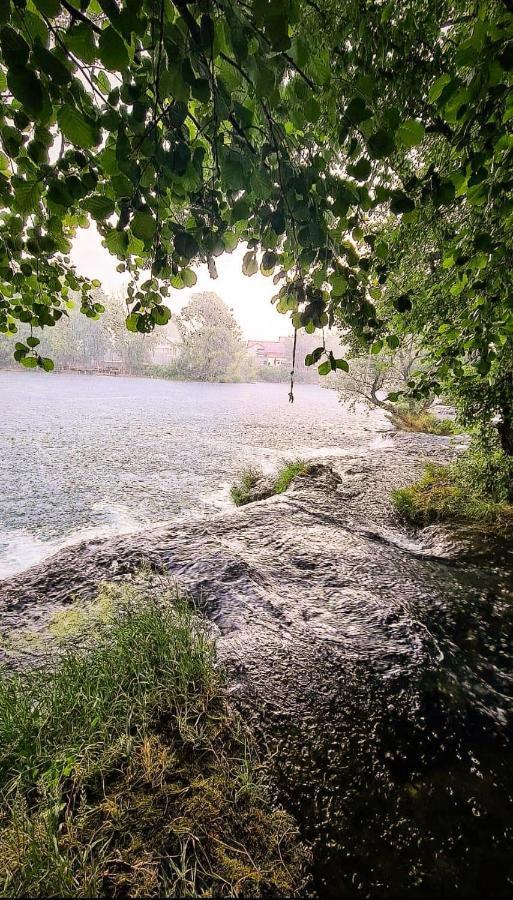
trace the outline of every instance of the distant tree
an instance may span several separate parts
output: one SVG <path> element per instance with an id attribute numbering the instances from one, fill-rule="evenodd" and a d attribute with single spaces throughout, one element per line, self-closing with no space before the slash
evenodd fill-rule
<path id="1" fill-rule="evenodd" d="M 175 320 L 181 335 L 184 347 L 179 366 L 183 377 L 200 381 L 242 381 L 250 375 L 251 365 L 242 338 L 240 329 L 231 311 L 217 294 L 212 292 L 203 292 L 192 295 L 191 300 Z"/>
<path id="2" fill-rule="evenodd" d="M 116 293 L 112 298 L 103 317 L 103 327 L 108 334 L 112 351 L 120 358 L 123 370 L 130 372 L 137 372 L 152 364 L 152 353 L 156 345 L 161 338 L 161 333 L 152 332 L 147 334 L 128 331 L 125 326 L 127 308 L 123 293 Z"/>
<path id="3" fill-rule="evenodd" d="M 152 363 L 152 350 L 160 337 L 158 333 L 142 334 L 129 332 L 125 326 L 127 310 L 123 295 L 119 293 L 109 296 L 98 290 L 94 293 L 94 302 L 98 308 L 94 314 L 85 315 L 80 310 L 80 302 L 70 300 L 60 328 L 56 329 L 37 329 L 32 332 L 40 341 L 40 353 L 55 360 L 57 370 L 61 366 L 72 366 L 92 370 L 99 368 L 108 363 L 117 363 L 123 372 L 138 373 Z M 15 340 L 25 340 L 30 334 L 30 327 L 25 325 L 15 337 L 0 334 L 0 365 L 10 365 Z"/>

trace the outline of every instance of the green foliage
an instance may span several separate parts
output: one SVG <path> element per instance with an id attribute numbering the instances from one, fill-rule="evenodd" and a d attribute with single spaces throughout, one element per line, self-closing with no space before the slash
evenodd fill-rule
<path id="1" fill-rule="evenodd" d="M 175 320 L 183 342 L 183 348 L 176 370 L 186 380 L 209 381 L 242 381 L 251 374 L 251 367 L 242 338 L 240 329 L 231 311 L 216 293 L 209 292 L 193 294 L 190 301 Z"/>
<path id="2" fill-rule="evenodd" d="M 347 2 L 296 0 L 242 4 L 151 0 L 69 3 L 4 1 L 0 19 L 0 223 L 0 330 L 15 335 L 20 323 L 48 329 L 64 317 L 70 292 L 80 291 L 84 314 L 92 312 L 91 283 L 75 274 L 68 255 L 75 230 L 95 220 L 106 246 L 129 276 L 127 327 L 144 335 L 166 321 L 168 291 L 189 285 L 192 265 L 204 263 L 216 278 L 216 257 L 245 243 L 244 272 L 271 275 L 277 286 L 276 307 L 309 333 L 336 322 L 364 347 L 397 346 L 404 335 L 417 334 L 431 363 L 409 389 L 414 399 L 450 389 L 460 399 L 463 413 L 489 423 L 498 414 L 503 450 L 513 455 L 513 425 L 510 391 L 513 326 L 511 298 L 513 106 L 512 75 L 513 11 L 509 2 L 446 0 L 434 6 L 422 0 L 361 6 Z M 347 363 L 322 351 L 314 362 L 324 375 Z M 23 366 L 48 368 L 36 346 L 18 355 Z"/>
<path id="3" fill-rule="evenodd" d="M 248 468 L 241 472 L 239 479 L 231 488 L 231 497 L 236 506 L 240 506 L 281 493 L 285 492 L 296 477 L 309 474 L 310 466 L 302 460 L 287 461 L 273 478 L 267 478 L 260 469 Z"/>
<path id="4" fill-rule="evenodd" d="M 167 585 L 146 580 L 131 586 L 109 586 L 105 592 L 112 609 L 110 617 L 95 628 L 94 645 L 85 628 L 81 638 L 90 648 L 67 651 L 55 667 L 0 677 L 0 786 L 2 813 L 0 820 L 0 889 L 3 896 L 268 896 L 292 896 L 299 892 L 306 855 L 299 843 L 293 823 L 286 814 L 273 808 L 254 744 L 226 700 L 221 677 L 214 664 L 214 647 L 201 622 Z"/>
<path id="5" fill-rule="evenodd" d="M 46 329 L 38 339 L 32 336 L 28 325 L 20 325 L 17 343 L 13 337 L 0 334 L 0 364 L 9 364 L 12 360 L 12 348 L 14 344 L 16 358 L 24 350 L 26 360 L 35 362 L 34 357 L 28 355 L 30 347 L 36 347 L 42 358 L 44 368 L 48 365 L 47 371 L 52 371 L 55 362 L 56 368 L 69 367 L 93 371 L 97 369 L 109 369 L 131 374 L 144 373 L 150 368 L 152 352 L 157 344 L 158 334 L 143 334 L 126 328 L 126 306 L 121 294 L 106 295 L 96 289 L 92 295 L 92 304 L 84 314 L 74 301 L 69 301 L 66 308 L 67 314 L 59 329 Z"/>
<path id="6" fill-rule="evenodd" d="M 236 506 L 240 506 L 245 505 L 254 499 L 253 494 L 255 488 L 258 483 L 264 476 L 261 470 L 253 468 L 247 468 L 240 474 L 238 482 L 233 485 L 230 490 L 231 498 Z"/>
<path id="7" fill-rule="evenodd" d="M 402 519 L 415 527 L 423 527 L 438 522 L 471 524 L 476 523 L 490 524 L 502 533 L 509 533 L 513 522 L 513 466 L 511 460 L 499 449 L 492 457 L 474 446 L 450 466 L 427 465 L 423 477 L 413 485 L 393 491 L 392 498 L 396 509 Z"/>
<path id="8" fill-rule="evenodd" d="M 432 434 L 442 436 L 446 436 L 455 435 L 461 433 L 461 429 L 454 420 L 446 418 L 441 419 L 426 410 L 422 410 L 417 412 L 402 408 L 402 404 L 398 404 L 390 417 L 392 422 L 401 430 L 413 432 Z"/>
<path id="9" fill-rule="evenodd" d="M 298 476 L 302 476 L 308 474 L 309 470 L 309 466 L 302 460 L 297 460 L 286 463 L 284 466 L 278 473 L 274 481 L 273 492 L 277 494 L 285 492 L 294 479 Z"/>

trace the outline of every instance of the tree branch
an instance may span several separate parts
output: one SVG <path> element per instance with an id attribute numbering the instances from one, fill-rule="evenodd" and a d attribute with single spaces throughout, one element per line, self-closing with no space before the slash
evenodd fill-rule
<path id="1" fill-rule="evenodd" d="M 90 19 L 81 11 L 69 3 L 68 0 L 61 0 L 61 4 L 70 14 L 74 18 L 78 19 L 92 28 L 97 34 L 101 34 L 102 30 L 97 24 Z"/>

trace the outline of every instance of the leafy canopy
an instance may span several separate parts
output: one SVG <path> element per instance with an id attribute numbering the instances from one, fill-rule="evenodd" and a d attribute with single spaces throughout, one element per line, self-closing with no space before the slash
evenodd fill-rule
<path id="1" fill-rule="evenodd" d="M 497 330 L 497 305 L 509 309 L 501 278 L 511 246 L 513 14 L 511 1 L 365 3 L 301 0 L 3 0 L 0 11 L 0 330 L 15 335 L 19 321 L 36 328 L 52 326 L 64 315 L 72 293 L 80 292 L 82 313 L 95 319 L 100 313 L 91 291 L 97 284 L 77 275 L 68 258 L 74 232 L 94 219 L 108 249 L 129 274 L 127 327 L 142 334 L 169 320 L 168 292 L 195 283 L 191 266 L 203 261 L 215 278 L 217 256 L 246 242 L 243 271 L 275 276 L 277 309 L 291 314 L 294 325 L 310 332 L 337 321 L 366 346 L 383 340 L 392 350 L 411 327 L 408 317 L 415 299 L 391 274 L 394 250 L 383 229 L 390 216 L 402 231 L 434 214 L 452 223 L 434 269 L 452 259 L 451 294 L 472 313 L 480 297 L 476 343 L 484 378 Z M 458 333 L 443 359 L 439 380 L 458 373 L 475 347 Z M 38 337 L 15 343 L 15 355 L 24 365 L 50 368 L 52 363 L 38 354 Z M 321 347 L 310 358 L 325 372 L 342 364 Z"/>

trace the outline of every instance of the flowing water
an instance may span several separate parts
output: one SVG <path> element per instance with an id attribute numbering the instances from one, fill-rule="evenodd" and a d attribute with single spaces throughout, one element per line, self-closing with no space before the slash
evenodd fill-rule
<path id="1" fill-rule="evenodd" d="M 4 481 L 0 499 L 0 579 L 42 560 L 58 549 L 83 539 L 135 531 L 157 522 L 185 518 L 228 506 L 229 488 L 238 470 L 252 464 L 269 472 L 289 457 L 345 454 L 352 447 L 369 447 L 386 441 L 387 420 L 362 410 L 359 416 L 344 416 L 333 392 L 309 385 L 297 385 L 295 404 L 288 404 L 286 384 L 187 384 L 158 380 L 70 375 L 46 376 L 34 373 L 0 372 L 0 400 L 2 412 L 0 435 L 0 463 Z"/>
<path id="2" fill-rule="evenodd" d="M 1 375 L 4 422 L 1 447 L 5 488 L 2 499 L 3 562 L 6 575 L 62 546 L 59 554 L 0 584 L 0 610 L 6 662 L 39 657 L 55 614 L 87 603 L 100 579 L 125 576 L 145 561 L 179 579 L 212 620 L 233 697 L 273 753 L 280 796 L 297 817 L 314 850 L 313 885 L 322 896 L 513 897 L 513 769 L 511 762 L 513 595 L 511 556 L 507 547 L 484 547 L 435 530 L 408 536 L 395 520 L 388 499 L 390 488 L 415 479 L 425 459 L 447 460 L 456 449 L 448 438 L 392 434 L 380 415 L 352 414 L 337 404 L 335 395 L 312 386 L 298 386 L 296 403 L 290 408 L 283 385 L 183 385 L 154 381 Z M 271 469 L 294 455 L 321 461 L 310 477 L 298 479 L 287 493 L 237 510 L 229 507 L 228 486 L 235 469 L 250 462 Z M 39 646 L 14 640 L 28 629 L 41 640 Z M 69 543 L 84 535 L 88 538 L 77 546 Z M 105 537 L 129 529 L 135 533 Z"/>

